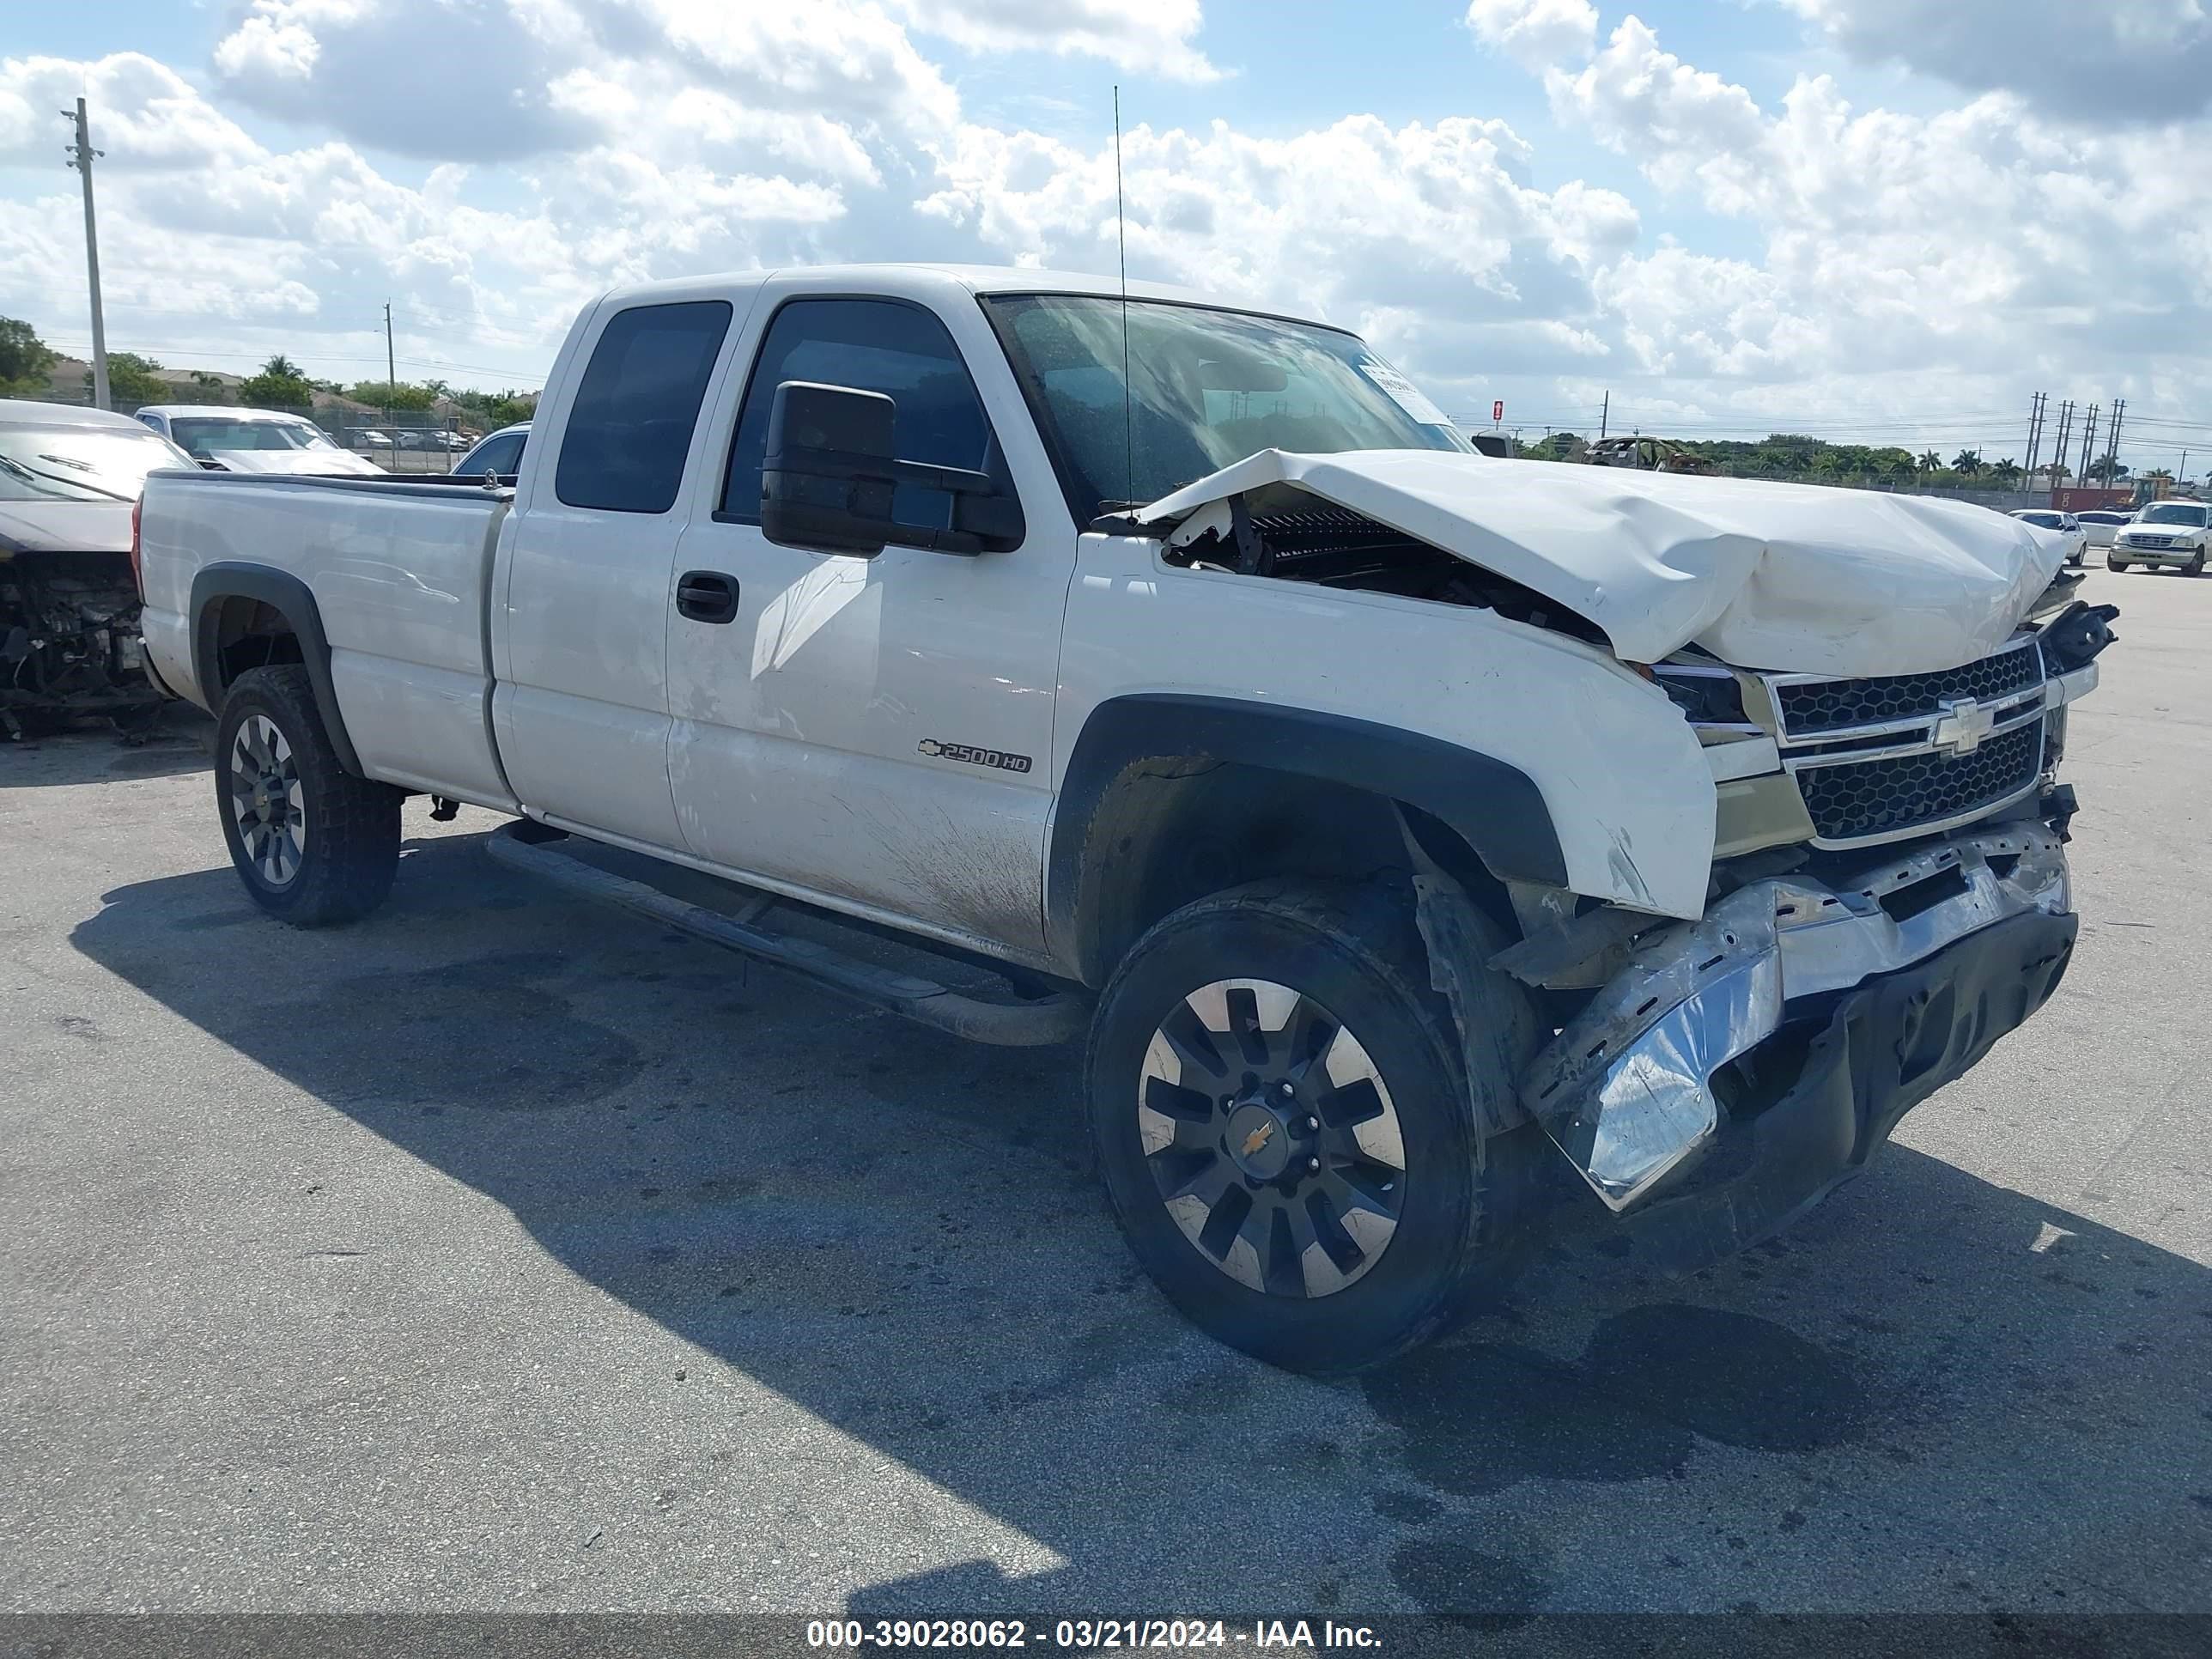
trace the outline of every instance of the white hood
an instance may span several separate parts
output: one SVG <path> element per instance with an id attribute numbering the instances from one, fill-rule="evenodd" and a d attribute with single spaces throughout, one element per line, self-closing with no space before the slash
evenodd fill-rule
<path id="1" fill-rule="evenodd" d="M 1735 666 L 1856 677 L 1927 672 L 1988 656 L 2004 642 L 2063 564 L 2066 540 L 1977 505 L 1857 490 L 1499 459 L 1452 452 L 1378 451 L 1310 456 L 1269 449 L 1157 501 L 1133 516 L 1145 524 L 1168 525 L 1243 492 L 1287 485 L 1362 514 L 1545 595 L 1598 626 L 1624 660 L 1653 663 L 1692 643 Z"/>
<path id="2" fill-rule="evenodd" d="M 324 476 L 380 474 L 385 471 L 361 457 L 334 449 L 261 450 L 256 449 L 229 449 L 210 452 L 224 470 L 241 473 Z"/>

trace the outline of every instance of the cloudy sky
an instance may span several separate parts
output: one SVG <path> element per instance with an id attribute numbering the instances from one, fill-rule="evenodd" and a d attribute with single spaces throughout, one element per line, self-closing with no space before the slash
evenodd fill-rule
<path id="1" fill-rule="evenodd" d="M 1615 427 L 1700 436 L 1787 430 L 2019 456 L 2031 392 L 2129 407 L 2124 458 L 2138 467 L 2212 460 L 2212 21 L 2195 0 L 1644 0 L 1633 10 L 1594 0 L 126 0 L 0 8 L 0 313 L 25 317 L 65 349 L 88 344 L 80 209 L 58 111 L 84 94 L 94 110 L 110 344 L 175 365 L 243 370 L 275 349 L 334 379 L 381 376 L 381 306 L 393 304 L 402 377 L 534 386 L 577 304 L 616 281 L 831 259 L 962 259 L 1110 271 L 1115 254 L 1111 88 L 1121 84 L 1130 272 L 1322 315 L 1365 332 L 1454 413 L 1588 431 L 1609 391 Z"/>

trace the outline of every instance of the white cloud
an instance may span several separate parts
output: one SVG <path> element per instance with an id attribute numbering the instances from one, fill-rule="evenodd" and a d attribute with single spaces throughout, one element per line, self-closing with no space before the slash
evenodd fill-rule
<path id="1" fill-rule="evenodd" d="M 446 9 L 464 42 L 495 25 L 513 50 L 444 54 L 427 85 L 389 74 L 421 41 L 388 8 L 343 0 L 258 0 L 220 40 L 210 94 L 149 58 L 0 65 L 0 145 L 21 125 L 26 160 L 60 142 L 27 117 L 88 75 L 118 157 L 102 196 L 111 333 L 121 349 L 199 339 L 216 349 L 283 348 L 313 365 L 317 337 L 333 356 L 359 354 L 387 295 L 402 327 L 401 356 L 544 362 L 578 301 L 600 286 L 659 275 L 841 258 L 933 257 L 1114 268 L 1113 149 L 963 121 L 950 83 L 886 12 L 864 0 L 821 0 L 799 25 L 679 0 L 458 0 Z M 1480 331 L 1527 322 L 1519 348 L 1580 360 L 1610 349 L 1592 298 L 1592 272 L 1634 243 L 1636 213 L 1618 194 L 1573 183 L 1547 192 L 1531 186 L 1529 146 L 1502 122 L 1461 118 L 1397 126 L 1363 115 L 1288 137 L 1139 126 L 1124 139 L 1131 269 L 1372 327 L 1385 349 L 1420 354 L 1442 384 L 1480 374 Z M 0 234 L 0 309 L 38 311 L 18 291 L 75 313 L 75 216 L 63 186 L 50 180 Z M 1196 29 L 1197 7 L 1092 4 L 1033 27 L 1031 45 L 1057 51 L 1109 27 L 1168 55 Z M 264 147 L 219 111 L 243 104 L 332 136 L 294 150 Z M 418 188 L 380 171 L 374 155 L 394 149 L 439 163 Z M 1012 27 L 1025 15 L 1012 5 L 969 4 L 962 29 Z M 156 163 L 195 173 L 189 191 L 130 176 Z M 404 100 L 363 88 L 411 85 Z"/>
<path id="2" fill-rule="evenodd" d="M 2203 125 L 2166 133 L 2103 132 L 2051 121 L 2014 93 L 1993 93 L 1929 115 L 1856 108 L 1830 77 L 1801 77 L 1774 107 L 1762 107 L 1745 88 L 1684 63 L 1632 16 L 1583 69 L 1547 72 L 1554 114 L 1632 160 L 1662 195 L 1741 222 L 1763 244 L 1763 258 L 1717 258 L 1669 246 L 1619 259 L 1598 275 L 1598 304 L 1620 323 L 1628 357 L 1675 395 L 1749 410 L 1811 404 L 1868 420 L 1882 411 L 2008 407 L 2039 386 L 2100 398 L 2170 398 L 2172 357 L 2198 358 L 2212 297 L 2212 188 L 2178 161 L 2209 136 Z"/>
<path id="3" fill-rule="evenodd" d="M 1220 71 L 1191 43 L 1202 21 L 1199 0 L 1060 0 L 1058 4 L 1039 5 L 1033 0 L 893 0 L 898 9 L 919 30 L 945 38 L 970 51 L 1041 50 L 1061 56 L 1085 55 L 1102 58 L 1124 69 L 1164 79 L 1201 83 L 1219 78 Z"/>
<path id="4" fill-rule="evenodd" d="M 381 371 L 381 303 L 393 301 L 404 373 L 438 361 L 491 366 L 447 376 L 477 382 L 542 372 L 577 304 L 613 282 L 831 258 L 980 258 L 1111 271 L 1115 258 L 1113 149 L 969 117 L 941 58 L 954 48 L 1070 54 L 1205 77 L 1195 3 L 1028 5 L 997 0 L 817 0 L 806 8 L 733 6 L 722 0 L 440 0 L 440 52 L 426 57 L 418 20 L 386 0 L 255 0 L 224 27 L 203 81 L 143 55 L 0 60 L 0 313 L 32 317 L 52 338 L 82 339 L 82 229 L 57 110 L 88 91 L 103 149 L 101 220 L 111 340 L 173 361 L 282 349 L 342 379 Z M 1632 16 L 1601 43 L 1584 0 L 1480 0 L 1465 10 L 1468 52 L 1495 48 L 1539 71 L 1555 119 L 1632 161 L 1637 198 L 1559 174 L 1522 131 L 1468 114 L 1397 122 L 1330 109 L 1261 133 L 1220 122 L 1136 125 L 1123 140 L 1130 270 L 1259 304 L 1313 310 L 1365 331 L 1452 408 L 1570 413 L 1609 388 L 1632 409 L 1690 419 L 1879 419 L 1885 411 L 2009 408 L 2036 387 L 2184 410 L 2212 313 L 2212 187 L 2191 165 L 2212 125 L 2097 127 L 2051 119 L 2023 89 L 1902 112 L 1856 104 L 1836 81 L 1809 76 L 1770 100 L 1679 57 Z M 1678 209 L 1725 225 L 1725 246 L 1681 246 L 1662 233 Z M 1826 19 L 1844 0 L 1800 0 Z"/>
<path id="5" fill-rule="evenodd" d="M 1486 46 L 1505 53 L 1528 67 L 1538 69 L 1565 60 L 1588 58 L 1594 46 L 1598 20 L 1595 9 L 1584 0 L 1470 0 L 1463 21 Z"/>
<path id="6" fill-rule="evenodd" d="M 1133 274 L 1197 285 L 1243 301 L 1309 309 L 1368 332 L 1388 351 L 1419 336 L 1424 370 L 1446 386 L 1471 380 L 1484 367 L 1462 349 L 1468 320 L 1575 319 L 1589 310 L 1589 267 L 1628 246 L 1637 232 L 1635 210 L 1620 196 L 1575 183 L 1551 194 L 1528 187 L 1527 146 L 1504 123 L 1460 118 L 1395 128 L 1369 115 L 1288 138 L 1255 137 L 1218 122 L 1203 132 L 1139 127 L 1123 137 L 1129 265 Z M 968 128 L 939 158 L 943 187 L 923 202 L 921 210 L 973 234 L 990 255 L 1097 270 L 1115 268 L 1115 196 L 1111 148 L 1086 152 L 1047 138 Z"/>
<path id="7" fill-rule="evenodd" d="M 2195 0 L 1784 0 L 1794 9 L 1818 24 L 1838 46 L 1861 62 L 1894 64 L 1976 91 L 2008 90 L 2018 93 L 2048 115 L 2069 123 L 2101 126 L 2163 125 L 2203 114 L 2212 106 L 2212 16 Z"/>

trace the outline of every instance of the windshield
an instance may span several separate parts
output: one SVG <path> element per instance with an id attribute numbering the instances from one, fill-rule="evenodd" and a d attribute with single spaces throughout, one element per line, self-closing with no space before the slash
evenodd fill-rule
<path id="1" fill-rule="evenodd" d="M 319 429 L 308 423 L 283 421 L 175 417 L 170 422 L 176 441 L 195 454 L 244 450 L 288 451 L 337 448 Z"/>
<path id="2" fill-rule="evenodd" d="M 1144 504 L 1265 448 L 1316 453 L 1382 449 L 1469 450 L 1441 410 L 1353 336 L 1311 325 L 1161 302 L 1129 303 L 1125 347 L 1122 301 L 1103 296 L 994 295 L 984 302 L 1051 448 L 1079 524 L 1115 503 Z"/>
<path id="3" fill-rule="evenodd" d="M 2057 514 L 2044 512 L 2029 512 L 2018 515 L 2027 522 L 2044 528 L 2060 528 L 2062 522 Z"/>
<path id="4" fill-rule="evenodd" d="M 86 427 L 30 427 L 0 424 L 0 501 L 135 501 L 141 493 L 147 472 L 158 468 L 191 465 L 190 460 L 177 447 L 150 430 Z"/>
<path id="5" fill-rule="evenodd" d="M 2139 516 L 2138 521 L 2146 524 L 2161 524 L 2203 526 L 2207 523 L 2207 507 L 2201 504 L 2172 503 L 2158 503 L 2147 507 Z"/>

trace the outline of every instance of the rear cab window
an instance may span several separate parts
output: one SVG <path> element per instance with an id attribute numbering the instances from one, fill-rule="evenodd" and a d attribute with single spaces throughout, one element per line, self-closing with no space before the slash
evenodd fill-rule
<path id="1" fill-rule="evenodd" d="M 561 437 L 554 482 L 556 498 L 568 507 L 634 514 L 665 514 L 676 501 L 701 406 L 733 312 L 728 301 L 715 300 L 634 307 L 614 314 L 602 331 L 590 358 Z"/>

